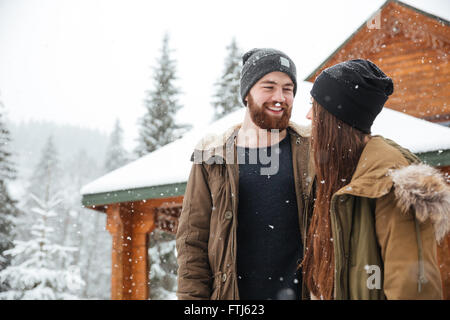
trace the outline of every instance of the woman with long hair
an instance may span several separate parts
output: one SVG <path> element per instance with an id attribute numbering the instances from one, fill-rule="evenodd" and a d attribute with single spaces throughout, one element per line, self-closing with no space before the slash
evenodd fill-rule
<path id="1" fill-rule="evenodd" d="M 344 62 L 324 70 L 316 79 L 311 92 L 313 103 L 307 117 L 312 120 L 311 150 L 316 172 L 316 183 L 315 201 L 310 217 L 304 257 L 301 264 L 304 282 L 313 299 L 442 299 L 442 288 L 436 250 L 436 240 L 440 241 L 450 229 L 450 191 L 443 176 L 435 169 L 424 164 L 414 155 L 394 142 L 381 136 L 371 136 L 370 129 L 374 120 L 393 91 L 393 82 L 373 62 L 357 59 Z"/>

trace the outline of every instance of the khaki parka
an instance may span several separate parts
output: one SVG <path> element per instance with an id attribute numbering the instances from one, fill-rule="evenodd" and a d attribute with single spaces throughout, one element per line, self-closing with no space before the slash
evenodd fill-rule
<path id="1" fill-rule="evenodd" d="M 335 254 L 335 299 L 442 299 L 442 284 L 438 265 L 436 240 L 441 240 L 450 228 L 450 190 L 443 177 L 436 169 L 421 163 L 414 155 L 394 142 L 379 136 L 373 136 L 365 146 L 353 176 L 349 184 L 339 190 L 333 195 L 330 208 L 334 250 Z"/>
<path id="2" fill-rule="evenodd" d="M 178 269 L 178 284 L 177 295 L 179 299 L 203 299 L 238 300 L 239 296 L 236 271 L 236 238 L 239 191 L 239 166 L 236 160 L 236 138 L 240 125 L 231 128 L 221 136 L 207 136 L 197 145 L 191 159 L 193 163 L 184 197 L 176 238 Z M 296 197 L 298 206 L 299 226 L 302 239 L 292 239 L 292 241 L 304 241 L 306 226 L 306 216 L 305 211 L 309 210 L 312 176 L 309 153 L 310 139 L 309 141 L 310 128 L 300 126 L 291 122 L 287 130 L 290 134 Z"/>

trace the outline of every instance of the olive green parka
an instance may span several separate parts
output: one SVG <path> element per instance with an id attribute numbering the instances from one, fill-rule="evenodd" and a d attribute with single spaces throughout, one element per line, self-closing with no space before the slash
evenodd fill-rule
<path id="1" fill-rule="evenodd" d="M 437 259 L 437 247 L 436 242 L 442 239 L 450 228 L 450 190 L 443 177 L 436 169 L 420 163 L 418 158 L 392 141 L 379 136 L 374 136 L 366 144 L 350 183 L 339 190 L 332 197 L 330 209 L 335 259 L 335 278 L 334 299 L 442 299 L 442 284 Z"/>

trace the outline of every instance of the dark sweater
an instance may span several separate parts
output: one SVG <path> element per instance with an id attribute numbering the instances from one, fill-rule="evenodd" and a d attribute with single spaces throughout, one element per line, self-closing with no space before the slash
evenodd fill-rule
<path id="1" fill-rule="evenodd" d="M 298 213 L 294 181 L 290 138 L 288 134 L 280 143 L 267 148 L 255 149 L 238 147 L 239 175 L 239 196 L 237 242 L 237 269 L 240 299 L 301 299 L 301 272 L 296 270 L 302 258 L 302 248 L 298 217 Z M 271 167 L 258 152 L 262 150 L 267 150 L 267 155 L 270 159 L 272 152 L 279 156 L 279 165 L 271 175 L 261 173 L 261 168 Z M 257 153 L 257 163 L 249 163 L 249 155 Z M 278 161 L 272 160 L 272 166 Z"/>

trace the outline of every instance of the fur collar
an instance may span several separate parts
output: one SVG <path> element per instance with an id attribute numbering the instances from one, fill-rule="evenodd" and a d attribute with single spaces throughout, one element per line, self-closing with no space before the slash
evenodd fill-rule
<path id="1" fill-rule="evenodd" d="M 221 148 L 226 145 L 227 141 L 240 129 L 242 124 L 237 124 L 227 129 L 224 133 L 218 134 L 211 134 L 207 135 L 200 140 L 197 144 L 195 148 L 197 150 L 210 150 L 214 149 Z M 303 137 L 309 137 L 311 133 L 311 126 L 305 126 L 297 124 L 293 122 L 289 122 L 288 128 L 295 134 L 299 135 Z"/>
<path id="2" fill-rule="evenodd" d="M 348 194 L 361 197 L 378 198 L 387 194 L 393 189 L 400 208 L 404 212 L 414 209 L 417 219 L 422 222 L 430 218 L 433 225 L 438 243 L 450 230 L 450 186 L 446 183 L 442 174 L 436 169 L 423 163 L 419 163 L 419 159 L 406 149 L 402 148 L 394 142 L 381 136 L 376 136 L 369 141 L 363 151 L 354 174 L 350 183 L 338 191 L 337 195 Z"/>
<path id="3" fill-rule="evenodd" d="M 390 175 L 394 184 L 394 192 L 399 206 L 403 212 L 407 212 L 410 208 L 414 208 L 418 220 L 424 223 L 429 217 L 434 227 L 437 241 L 440 242 L 450 230 L 450 188 L 443 176 L 438 170 L 430 166 L 423 164 L 413 164 L 403 168 L 391 171 Z"/>

